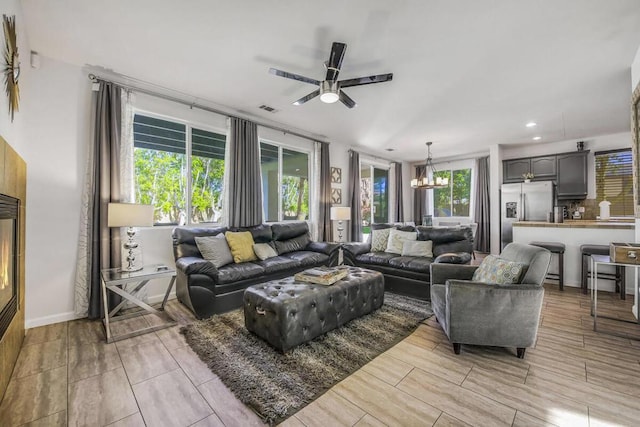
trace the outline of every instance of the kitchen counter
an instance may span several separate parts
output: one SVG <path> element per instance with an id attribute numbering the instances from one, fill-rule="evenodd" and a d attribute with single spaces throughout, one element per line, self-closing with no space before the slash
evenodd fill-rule
<path id="1" fill-rule="evenodd" d="M 587 228 L 627 230 L 635 230 L 635 222 L 625 220 L 611 221 L 577 220 L 567 220 L 562 223 L 552 223 L 541 221 L 522 221 L 513 223 L 513 227 L 532 227 L 555 228 Z"/>
<path id="2" fill-rule="evenodd" d="M 635 224 L 631 222 L 610 221 L 568 220 L 562 223 L 552 223 L 531 221 L 513 222 L 513 242 L 528 243 L 532 241 L 561 242 L 565 244 L 566 248 L 564 255 L 565 286 L 580 287 L 582 262 L 580 246 L 584 244 L 608 245 L 612 242 L 635 242 Z M 598 289 L 609 291 L 614 290 L 614 283 L 609 280 L 599 280 Z M 550 271 L 558 272 L 558 256 L 552 256 Z M 627 283 L 634 283 L 633 269 L 627 269 Z M 610 273 L 611 267 L 604 266 L 603 270 Z M 634 288 L 629 285 L 626 291 L 630 291 Z"/>

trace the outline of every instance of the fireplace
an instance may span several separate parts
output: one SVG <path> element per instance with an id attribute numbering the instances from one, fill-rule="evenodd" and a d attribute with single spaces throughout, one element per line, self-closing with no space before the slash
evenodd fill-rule
<path id="1" fill-rule="evenodd" d="M 18 210 L 19 202 L 17 199 L 4 195 L 0 195 L 0 340 L 9 326 L 18 309 L 18 265 L 17 261 L 18 247 Z"/>

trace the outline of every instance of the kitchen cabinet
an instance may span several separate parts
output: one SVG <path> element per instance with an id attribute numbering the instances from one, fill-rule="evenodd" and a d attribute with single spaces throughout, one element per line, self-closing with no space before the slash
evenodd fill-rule
<path id="1" fill-rule="evenodd" d="M 552 156 L 534 157 L 530 159 L 531 163 L 531 171 L 534 175 L 534 179 L 554 179 L 556 176 L 557 160 L 555 155 Z"/>
<path id="2" fill-rule="evenodd" d="M 558 199 L 570 199 L 577 200 L 586 198 L 588 189 L 587 170 L 587 159 L 589 150 L 562 154 L 557 155 L 557 187 L 556 191 Z"/>
<path id="3" fill-rule="evenodd" d="M 556 178 L 556 169 L 557 165 L 556 160 L 556 156 L 539 156 L 539 157 L 505 160 L 503 163 L 503 183 L 519 182 L 523 182 L 523 174 L 530 172 L 534 174 L 533 180 L 547 180 Z"/>
<path id="4" fill-rule="evenodd" d="M 531 168 L 531 159 L 528 158 L 524 159 L 519 159 L 505 160 L 503 163 L 503 183 L 522 182 L 524 173 L 530 172 Z"/>

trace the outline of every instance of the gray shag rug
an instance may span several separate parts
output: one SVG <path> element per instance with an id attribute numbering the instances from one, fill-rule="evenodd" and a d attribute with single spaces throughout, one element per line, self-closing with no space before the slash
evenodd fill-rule
<path id="1" fill-rule="evenodd" d="M 241 401 L 253 410 L 267 423 L 274 424 L 282 421 L 310 403 L 334 385 L 410 334 L 424 320 L 433 315 L 429 302 L 385 292 L 384 304 L 379 310 L 349 323 L 283 354 L 245 329 L 242 309 L 195 322 L 180 329 L 189 345 L 208 366 L 234 394 Z"/>

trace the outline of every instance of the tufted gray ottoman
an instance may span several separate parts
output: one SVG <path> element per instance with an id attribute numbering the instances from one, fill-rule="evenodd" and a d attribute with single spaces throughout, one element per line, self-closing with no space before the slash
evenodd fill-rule
<path id="1" fill-rule="evenodd" d="M 329 286 L 309 284 L 296 281 L 293 277 L 272 281 L 247 288 L 244 294 L 244 312 L 246 328 L 265 340 L 280 351 L 284 352 L 302 343 L 306 342 L 354 319 L 369 313 L 381 307 L 384 299 L 384 279 L 382 273 L 357 267 L 348 267 L 349 273 L 345 278 Z"/>

